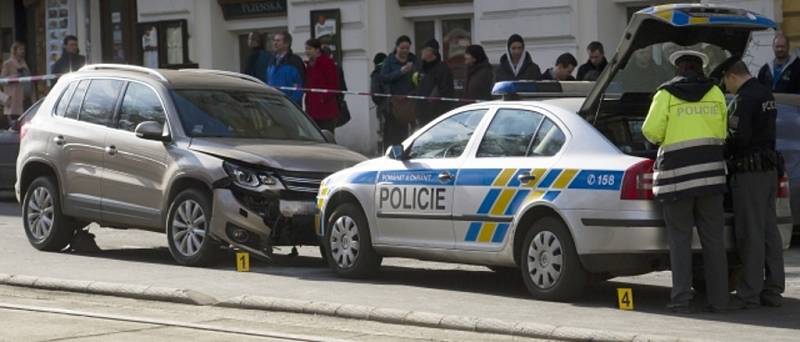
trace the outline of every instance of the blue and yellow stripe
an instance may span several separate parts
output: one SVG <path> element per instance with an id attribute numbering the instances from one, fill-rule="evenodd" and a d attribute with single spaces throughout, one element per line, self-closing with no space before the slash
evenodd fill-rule
<path id="1" fill-rule="evenodd" d="M 510 224 L 508 223 L 484 222 L 471 222 L 465 238 L 465 242 L 488 243 L 502 243 L 504 240 Z"/>
<path id="2" fill-rule="evenodd" d="M 562 189 L 568 188 L 580 170 L 574 169 L 526 169 L 506 168 L 495 171 L 495 178 L 487 177 L 486 170 L 472 170 L 460 175 L 467 178 L 459 180 L 460 185 L 468 185 L 466 183 L 478 183 L 485 186 L 491 186 L 477 210 L 477 215 L 500 216 L 513 216 L 524 203 L 541 199 L 552 202 L 558 197 Z M 472 221 L 465 236 L 465 242 L 486 243 L 502 243 L 510 224 L 504 223 Z M 525 174 L 533 175 L 534 179 L 527 183 L 521 183 L 518 177 Z"/>

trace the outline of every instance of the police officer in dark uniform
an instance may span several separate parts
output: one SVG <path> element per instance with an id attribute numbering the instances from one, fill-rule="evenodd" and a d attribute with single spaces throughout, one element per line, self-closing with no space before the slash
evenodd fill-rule
<path id="1" fill-rule="evenodd" d="M 735 218 L 734 225 L 737 248 L 744 267 L 741 279 L 737 285 L 737 296 L 732 305 L 742 308 L 753 308 L 759 305 L 780 306 L 782 302 L 781 294 L 785 288 L 785 278 L 781 239 L 776 222 L 776 197 L 778 189 L 778 173 L 784 170 L 776 149 L 776 106 L 771 90 L 761 84 L 751 76 L 745 63 L 737 59 L 730 59 L 723 67 L 723 80 L 728 91 L 736 95 L 730 105 L 729 127 L 730 131 L 726 151 L 731 177 L 730 182 Z"/>

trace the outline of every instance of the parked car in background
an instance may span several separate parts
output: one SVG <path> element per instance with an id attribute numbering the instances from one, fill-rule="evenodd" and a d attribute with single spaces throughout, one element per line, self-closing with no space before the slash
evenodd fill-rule
<path id="1" fill-rule="evenodd" d="M 43 100 L 39 100 L 21 115 L 18 119 L 11 122 L 8 128 L 4 130 L 0 130 L 0 191 L 13 191 L 16 179 L 15 170 L 16 161 L 19 149 L 20 133 L 19 129 L 23 123 L 31 119 L 37 112 Z"/>
<path id="2" fill-rule="evenodd" d="M 777 134 L 777 149 L 783 154 L 790 185 L 791 211 L 793 219 L 795 239 L 800 239 L 800 95 L 788 94 L 775 94 L 778 110 L 776 125 Z"/>

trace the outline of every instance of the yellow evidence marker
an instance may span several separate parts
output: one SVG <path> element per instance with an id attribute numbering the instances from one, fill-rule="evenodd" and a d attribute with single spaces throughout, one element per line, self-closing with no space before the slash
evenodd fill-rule
<path id="1" fill-rule="evenodd" d="M 249 272 L 250 270 L 250 256 L 248 252 L 242 251 L 237 251 L 236 254 L 236 260 L 237 272 Z"/>
<path id="2" fill-rule="evenodd" d="M 618 288 L 617 291 L 618 297 L 618 301 L 619 309 L 624 310 L 634 310 L 634 306 L 632 290 L 631 288 Z"/>

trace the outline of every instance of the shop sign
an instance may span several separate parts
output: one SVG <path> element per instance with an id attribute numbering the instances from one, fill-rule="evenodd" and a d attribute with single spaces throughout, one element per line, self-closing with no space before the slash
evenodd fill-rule
<path id="1" fill-rule="evenodd" d="M 222 9 L 225 20 L 272 16 L 277 16 L 286 15 L 287 11 L 287 0 L 217 0 Z"/>

